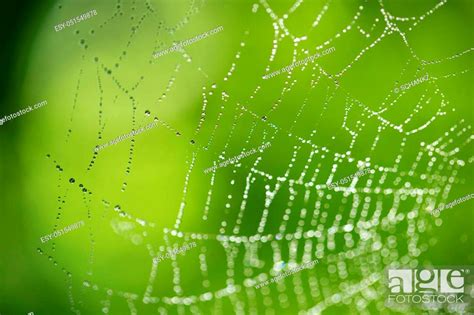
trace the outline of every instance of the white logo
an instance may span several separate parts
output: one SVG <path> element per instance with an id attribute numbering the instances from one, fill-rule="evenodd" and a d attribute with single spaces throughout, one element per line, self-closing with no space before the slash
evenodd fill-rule
<path id="1" fill-rule="evenodd" d="M 466 270 L 458 269 L 435 269 L 431 270 L 427 269 L 422 270 L 401 269 L 397 270 L 389 270 L 388 272 L 389 288 L 391 293 L 455 293 L 464 293 L 464 275 L 466 274 Z"/>
<path id="2" fill-rule="evenodd" d="M 470 273 L 470 269 L 388 269 L 388 287 L 390 292 L 389 301 L 395 300 L 398 303 L 410 302 L 415 303 L 444 303 L 446 302 L 450 304 L 459 302 L 463 303 L 464 288 L 465 284 L 466 276 Z"/>

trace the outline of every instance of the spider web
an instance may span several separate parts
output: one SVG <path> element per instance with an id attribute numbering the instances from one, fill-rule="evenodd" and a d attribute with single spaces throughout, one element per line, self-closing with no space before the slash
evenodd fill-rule
<path id="1" fill-rule="evenodd" d="M 170 136 L 189 143 L 179 206 L 173 224 L 161 230 L 158 223 L 133 214 L 143 212 L 126 208 L 100 192 L 100 187 L 70 186 L 69 177 L 84 181 L 100 164 L 103 153 L 90 151 L 90 161 L 83 175 L 71 174 L 54 155 L 50 159 L 60 171 L 58 185 L 60 191 L 56 229 L 62 225 L 60 210 L 78 190 L 88 214 L 89 253 L 84 275 L 75 275 L 64 265 L 55 260 L 56 243 L 37 249 L 63 270 L 66 277 L 71 311 L 80 314 L 91 308 L 106 314 L 125 302 L 131 315 L 141 313 L 141 309 L 160 314 L 316 314 L 345 308 L 361 314 L 380 313 L 385 309 L 386 285 L 383 280 L 387 266 L 418 266 L 423 253 L 436 243 L 434 232 L 444 221 L 429 212 L 441 203 L 445 203 L 454 184 L 463 182 L 458 173 L 474 158 L 463 159 L 473 139 L 469 122 L 462 119 L 435 135 L 425 133 L 454 111 L 439 82 L 464 75 L 470 68 L 432 76 L 432 67 L 468 57 L 474 48 L 435 60 L 423 60 L 410 45 L 409 35 L 448 4 L 447 0 L 438 2 L 416 16 L 395 16 L 381 1 L 350 6 L 350 18 L 329 31 L 322 30 L 325 18 L 341 4 L 330 0 L 316 4 L 298 0 L 281 10 L 269 0 L 246 4 L 246 10 L 270 25 L 273 31 L 272 45 L 266 57 L 265 73 L 256 73 L 249 93 L 244 97 L 240 86 L 231 85 L 241 65 L 253 57 L 249 38 L 258 31 L 250 26 L 243 32 L 226 73 L 220 80 L 208 82 L 209 74 L 185 48 L 180 53 L 180 61 L 160 73 L 169 76 L 153 97 L 153 106 L 145 106 L 134 94 L 148 78 L 142 75 L 132 84 L 122 83 L 113 66 L 97 58 L 93 75 L 80 68 L 65 141 L 70 143 L 73 136 L 79 97 L 85 83 L 96 85 L 98 92 L 98 117 L 96 145 L 109 140 L 104 134 L 114 118 L 106 116 L 105 104 L 129 103 L 132 129 L 142 126 L 154 119 Z M 109 222 L 107 228 L 148 253 L 147 275 L 141 292 L 132 292 L 95 279 L 97 228 L 105 228 L 93 222 Z M 108 25 L 132 16 L 134 24 L 129 36 L 116 39 L 125 47 L 116 59 L 116 68 L 135 61 L 126 58 L 128 50 L 140 35 L 141 25 L 151 19 L 157 24 L 153 50 L 148 53 L 150 66 L 158 64 L 151 53 L 169 47 L 171 42 L 160 38 L 182 39 L 174 35 L 198 15 L 207 3 L 192 0 L 180 21 L 171 25 L 159 17 L 157 7 L 151 1 L 124 3 L 117 1 L 115 11 L 99 13 L 97 34 Z M 409 56 L 399 76 L 383 94 L 383 100 L 374 102 L 345 85 L 345 78 L 379 46 L 393 37 L 398 37 Z M 189 64 L 207 82 L 202 88 L 201 112 L 194 129 L 185 132 L 161 116 L 156 108 L 167 103 L 168 95 L 179 88 L 175 81 Z M 332 54 L 267 81 L 262 76 L 332 46 L 342 53 L 348 36 L 357 36 L 364 40 L 356 52 L 351 50 L 343 66 L 331 64 Z M 258 289 L 253 286 L 276 275 L 273 265 L 283 260 L 292 268 L 315 259 L 320 261 L 314 268 L 297 273 L 277 283 Z M 139 148 L 131 139 L 119 191 L 126 195 Z M 272 147 L 205 175 L 203 169 L 269 142 Z M 198 247 L 158 265 L 152 258 L 193 241 Z M 312 18 L 303 31 L 294 31 L 290 25 L 292 16 L 310 8 Z M 372 169 L 372 173 L 329 191 L 328 184 L 367 168 Z M 429 81 L 395 94 L 394 88 L 424 75 L 430 72 Z M 391 140 L 392 159 L 377 158 L 386 142 Z M 90 49 L 85 41 L 82 63 L 91 63 Z M 289 50 L 292 58 L 282 61 L 279 52 Z M 200 290 L 188 289 L 193 281 L 200 282 Z M 112 88 L 115 96 L 107 98 L 106 91 Z M 214 37 L 193 45 L 206 45 Z M 402 104 L 414 101 L 409 110 Z M 99 303 L 85 306 L 95 298 Z M 128 270 L 132 277 L 139 270 Z M 198 191 L 201 198 L 192 198 Z M 275 113 L 284 113 L 283 119 Z"/>

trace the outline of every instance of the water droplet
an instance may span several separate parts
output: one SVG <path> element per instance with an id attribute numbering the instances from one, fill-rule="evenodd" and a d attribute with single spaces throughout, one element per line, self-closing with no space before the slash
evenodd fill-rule
<path id="1" fill-rule="evenodd" d="M 116 205 L 114 208 L 114 210 L 119 211 L 121 209 L 120 205 Z"/>
<path id="2" fill-rule="evenodd" d="M 191 144 L 195 144 L 195 142 L 192 138 L 190 141 Z"/>
<path id="3" fill-rule="evenodd" d="M 214 83 L 214 85 L 213 83 L 211 87 L 214 89 L 218 86 Z"/>
<path id="4" fill-rule="evenodd" d="M 70 178 L 69 181 L 70 183 L 74 183 L 75 181 L 75 179 L 74 178 Z"/>
<path id="5" fill-rule="evenodd" d="M 85 287 L 90 287 L 90 282 L 86 280 L 85 281 L 84 279 L 83 284 Z"/>
<path id="6" fill-rule="evenodd" d="M 267 118 L 266 116 L 262 116 L 261 118 L 264 122 L 265 120 L 266 122 Z"/>
<path id="7" fill-rule="evenodd" d="M 146 116 L 150 116 L 150 111 L 148 110 L 146 110 L 145 113 Z"/>

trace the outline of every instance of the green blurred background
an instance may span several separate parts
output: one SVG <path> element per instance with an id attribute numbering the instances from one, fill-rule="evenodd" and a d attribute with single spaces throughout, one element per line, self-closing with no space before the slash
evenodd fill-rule
<path id="1" fill-rule="evenodd" d="M 423 313 L 414 307 L 399 311 L 384 306 L 387 293 L 383 277 L 386 266 L 458 266 L 474 264 L 472 199 L 433 217 L 428 210 L 472 193 L 472 52 L 444 59 L 473 48 L 473 1 L 451 0 L 419 21 L 411 18 L 427 14 L 440 1 L 362 1 L 343 0 L 321 1 L 183 1 L 71 1 L 13 4 L 3 12 L 2 88 L 1 117 L 47 99 L 48 105 L 0 125 L 1 195 L 0 314 L 273 314 L 302 314 L 316 306 L 325 314 L 362 314 Z M 286 278 L 282 285 L 255 290 L 249 279 L 263 280 L 274 276 L 273 265 L 279 259 L 297 265 L 311 258 L 321 260 L 315 268 Z M 376 172 L 359 180 L 356 193 L 329 192 L 325 187 L 332 172 L 334 181 L 355 173 L 363 161 Z M 315 53 L 320 45 L 337 49 L 307 66 L 295 68 L 290 78 L 283 74 L 264 81 L 262 76 Z M 199 245 L 178 258 L 160 264 L 156 276 L 152 264 L 152 254 L 194 241 Z M 152 53 L 222 25 L 224 30 L 176 52 L 154 59 Z M 271 148 L 243 159 L 239 165 L 218 169 L 215 174 L 203 174 L 206 168 L 271 141 Z M 156 120 L 159 126 L 93 154 L 93 148 Z M 39 238 L 82 219 L 86 225 L 43 245 Z M 392 89 L 427 74 L 433 79 L 413 87 L 396 101 Z M 53 26 L 94 9 L 99 14 L 56 33 Z M 391 19 L 392 33 L 387 32 L 383 11 L 409 20 Z M 265 198 L 277 186 L 282 186 L 269 205 L 265 206 Z M 275 239 L 283 221 L 289 238 Z M 381 277 L 351 292 L 373 274 Z M 268 213 L 266 225 L 259 233 L 260 219 Z M 317 231 L 300 238 L 300 231 Z M 393 127 L 404 123 L 403 133 Z M 307 186 L 315 173 L 314 187 Z M 420 60 L 443 60 L 432 64 Z M 242 224 L 235 230 L 240 213 Z M 272 13 L 283 20 L 272 20 Z M 342 230 L 351 224 L 356 228 Z M 222 290 L 234 287 L 236 292 Z"/>

